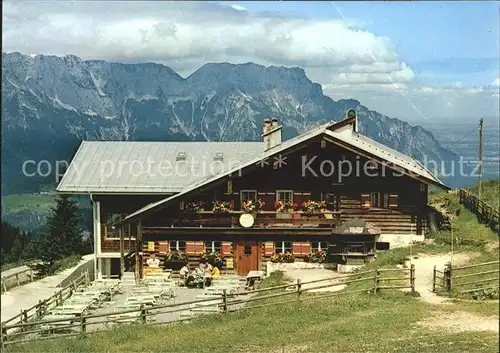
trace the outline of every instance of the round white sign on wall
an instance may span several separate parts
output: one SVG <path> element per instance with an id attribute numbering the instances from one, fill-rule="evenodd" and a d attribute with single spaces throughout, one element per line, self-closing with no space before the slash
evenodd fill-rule
<path id="1" fill-rule="evenodd" d="M 239 222 L 242 227 L 247 228 L 252 227 L 254 223 L 254 217 L 250 214 L 242 214 L 239 219 Z"/>

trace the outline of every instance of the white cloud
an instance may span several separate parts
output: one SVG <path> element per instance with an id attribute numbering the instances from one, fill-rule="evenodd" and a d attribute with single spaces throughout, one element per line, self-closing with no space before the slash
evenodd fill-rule
<path id="1" fill-rule="evenodd" d="M 399 56 L 390 39 L 351 26 L 342 20 L 310 20 L 296 16 L 268 12 L 254 13 L 237 4 L 218 4 L 210 2 L 157 2 L 153 1 L 95 2 L 48 2 L 16 1 L 3 3 L 3 51 L 18 51 L 25 54 L 37 53 L 61 55 L 73 54 L 83 58 L 133 62 L 140 61 L 153 61 L 167 64 L 184 76 L 188 75 L 205 63 L 226 61 L 236 63 L 252 61 L 259 64 L 303 67 L 311 80 L 322 84 L 325 92 L 334 98 L 355 98 L 371 108 L 403 118 L 407 115 L 419 116 L 418 106 L 423 105 L 431 116 L 439 115 L 444 108 L 448 112 L 458 104 L 447 104 L 455 97 L 470 97 L 457 101 L 459 106 L 469 99 L 473 106 L 474 100 L 489 97 L 484 104 L 491 104 L 490 110 L 498 111 L 497 105 L 487 100 L 498 96 L 498 89 L 469 88 L 458 85 L 451 87 L 422 87 L 415 83 L 415 73 Z M 448 95 L 440 105 L 440 95 Z M 498 78 L 493 84 L 498 86 Z"/>
<path id="2" fill-rule="evenodd" d="M 232 8 L 238 11 L 246 11 L 248 10 L 244 7 L 240 5 L 234 4 L 229 6 L 233 7 Z"/>

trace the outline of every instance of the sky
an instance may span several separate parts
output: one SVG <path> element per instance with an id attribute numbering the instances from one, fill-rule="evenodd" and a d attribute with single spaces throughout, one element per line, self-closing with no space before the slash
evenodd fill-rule
<path id="1" fill-rule="evenodd" d="M 434 2 L 220 2 L 101 1 L 97 2 L 85 1 L 61 2 L 17 0 L 3 3 L 2 51 L 30 54 L 76 55 L 84 59 L 101 59 L 124 62 L 158 62 L 169 66 L 185 77 L 207 62 L 255 63 L 270 66 L 303 67 L 310 80 L 322 84 L 324 94 L 336 99 L 354 98 L 371 109 L 390 116 L 410 121 L 433 121 L 444 118 L 460 121 L 473 121 L 481 117 L 499 117 L 499 64 L 500 60 L 499 3 L 450 1 Z"/>

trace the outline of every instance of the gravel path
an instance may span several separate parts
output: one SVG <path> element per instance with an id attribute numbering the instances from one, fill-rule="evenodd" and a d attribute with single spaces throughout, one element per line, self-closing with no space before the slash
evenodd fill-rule
<path id="1" fill-rule="evenodd" d="M 446 263 L 453 259 L 453 265 L 455 266 L 463 264 L 471 259 L 480 255 L 479 253 L 454 253 L 453 255 L 449 253 L 447 254 L 432 255 L 424 254 L 419 254 L 413 257 L 411 262 L 415 267 L 415 290 L 420 293 L 420 298 L 426 302 L 432 304 L 443 304 L 447 303 L 447 298 L 439 296 L 435 293 L 432 292 L 433 276 L 433 269 L 435 265 L 439 271 L 443 271 Z M 405 264 L 410 267 L 410 261 Z"/>

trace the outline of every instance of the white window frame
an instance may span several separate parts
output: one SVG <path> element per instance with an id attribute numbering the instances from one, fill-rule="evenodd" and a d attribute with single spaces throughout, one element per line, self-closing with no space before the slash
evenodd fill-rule
<path id="1" fill-rule="evenodd" d="M 253 199 L 251 199 L 253 202 L 257 201 L 258 197 L 258 195 L 257 190 L 240 190 L 240 201 L 242 202 L 250 200 L 250 199 L 245 199 L 243 197 L 243 193 L 253 193 L 255 194 L 255 198 Z"/>
<path id="2" fill-rule="evenodd" d="M 187 246 L 187 242 L 185 241 L 171 240 L 170 242 L 169 240 L 169 245 L 170 251 L 186 251 Z M 180 249 L 179 243 L 181 242 L 184 242 L 184 249 Z M 175 246 L 173 247 L 172 245 L 174 242 Z"/>
<path id="3" fill-rule="evenodd" d="M 222 241 L 206 241 L 204 242 L 205 252 L 209 253 L 220 252 L 218 253 L 222 252 Z M 220 247 L 215 247 L 216 243 L 220 243 Z M 207 246 L 208 245 L 210 246 Z"/>
<path id="4" fill-rule="evenodd" d="M 318 241 L 320 242 L 310 242 L 311 251 L 327 251 L 328 249 L 328 242 L 322 241 Z M 314 243 L 317 243 L 318 246 L 316 247 L 313 246 Z"/>
<path id="5" fill-rule="evenodd" d="M 288 200 L 286 201 L 293 202 L 293 190 L 276 190 L 276 201 L 283 201 L 285 200 L 280 200 L 279 198 L 279 194 L 282 193 L 290 193 L 291 197 L 290 200 Z"/>
<path id="6" fill-rule="evenodd" d="M 275 247 L 275 253 L 286 253 L 287 251 L 290 253 L 294 252 L 293 251 L 293 242 L 291 241 L 277 241 L 274 243 Z M 288 248 L 285 245 L 285 243 L 289 243 L 290 245 L 289 250 L 285 250 Z"/>

